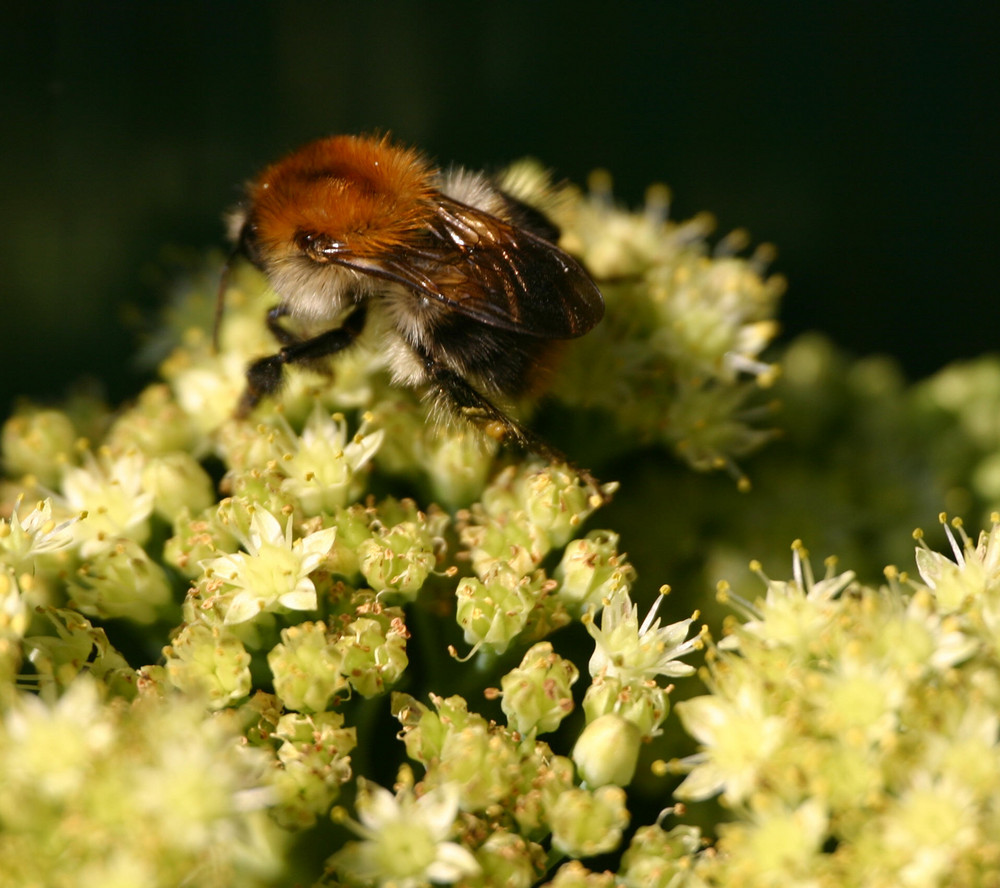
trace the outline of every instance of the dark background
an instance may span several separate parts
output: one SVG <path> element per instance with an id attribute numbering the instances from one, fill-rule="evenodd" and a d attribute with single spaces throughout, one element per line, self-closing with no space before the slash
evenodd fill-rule
<path id="1" fill-rule="evenodd" d="M 635 205 L 650 182 L 663 180 L 674 189 L 674 218 L 708 209 L 718 216 L 720 233 L 743 226 L 780 249 L 776 268 L 791 280 L 782 315 L 786 335 L 817 327 L 859 354 L 882 351 L 898 355 L 912 377 L 997 346 L 997 43 L 993 3 L 730 3 L 682 0 L 657 4 L 537 3 L 49 3 L 43 16 L 23 5 L 0 1 L 0 356 L 0 413 L 17 394 L 56 398 L 82 374 L 100 379 L 113 400 L 137 390 L 135 333 L 122 318 L 134 307 L 150 313 L 163 300 L 172 267 L 165 246 L 208 248 L 222 243 L 221 211 L 236 197 L 239 182 L 302 141 L 330 133 L 385 128 L 442 160 L 490 168 L 531 153 L 565 177 L 581 182 L 595 166 L 612 170 L 619 198 Z"/>

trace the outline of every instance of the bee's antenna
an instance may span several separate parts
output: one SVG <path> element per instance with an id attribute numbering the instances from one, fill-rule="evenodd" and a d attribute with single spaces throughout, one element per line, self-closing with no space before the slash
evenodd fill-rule
<path id="1" fill-rule="evenodd" d="M 219 349 L 219 337 L 222 318 L 225 306 L 225 294 L 228 286 L 231 267 L 233 262 L 242 251 L 242 243 L 238 243 L 228 256 L 221 270 L 214 315 L 212 342 L 213 351 L 217 353 Z"/>

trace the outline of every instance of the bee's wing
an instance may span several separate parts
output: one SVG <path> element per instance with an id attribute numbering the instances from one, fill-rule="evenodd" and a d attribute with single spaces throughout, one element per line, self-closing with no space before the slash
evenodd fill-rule
<path id="1" fill-rule="evenodd" d="M 414 244 L 378 255 L 360 255 L 341 243 L 325 243 L 320 239 L 310 239 L 301 246 L 312 259 L 334 263 L 398 283 L 419 294 L 445 302 L 455 310 L 488 325 L 514 330 L 541 338 L 562 339 L 583 335 L 601 320 L 605 307 L 599 290 L 579 263 L 552 243 L 524 229 L 449 198 L 440 197 L 435 216 Z"/>

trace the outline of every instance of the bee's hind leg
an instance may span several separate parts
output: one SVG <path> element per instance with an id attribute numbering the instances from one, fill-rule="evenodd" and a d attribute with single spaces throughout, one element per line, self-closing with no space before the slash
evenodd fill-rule
<path id="1" fill-rule="evenodd" d="M 606 503 L 611 497 L 605 493 L 600 482 L 589 470 L 576 466 L 559 450 L 501 410 L 458 373 L 442 365 L 427 354 L 418 352 L 434 394 L 446 409 L 472 423 L 489 436 L 504 442 L 510 442 L 524 450 L 539 456 L 550 463 L 567 464 L 593 492 Z"/>

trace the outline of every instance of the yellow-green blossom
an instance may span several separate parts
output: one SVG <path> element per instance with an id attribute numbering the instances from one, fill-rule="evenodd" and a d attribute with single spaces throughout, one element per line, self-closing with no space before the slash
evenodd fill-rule
<path id="1" fill-rule="evenodd" d="M 711 653 L 706 679 L 712 693 L 677 705 L 682 722 L 703 748 L 680 764 L 691 771 L 675 794 L 694 801 L 720 791 L 737 817 L 719 829 L 718 855 L 701 857 L 695 868 L 711 884 L 879 884 L 932 886 L 984 884 L 996 870 L 998 821 L 992 801 L 1000 785 L 1000 757 L 997 752 L 1000 681 L 987 613 L 992 604 L 996 524 L 973 544 L 956 523 L 957 537 L 949 532 L 954 561 L 932 552 L 922 542 L 917 555 L 921 576 L 933 589 L 888 568 L 886 588 L 876 589 L 852 582 L 849 574 L 836 575 L 830 561 L 825 579 L 815 582 L 801 543 L 795 543 L 792 581 L 766 580 L 767 594 L 750 605 L 723 588 L 724 597 L 751 618 L 748 623 L 731 625 L 729 638 Z"/>
<path id="2" fill-rule="evenodd" d="M 856 579 L 853 570 L 835 574 L 836 559 L 831 559 L 826 562 L 827 573 L 820 581 L 814 578 L 812 568 L 802 542 L 797 540 L 792 545 L 792 577 L 790 581 L 773 580 L 764 574 L 758 561 L 751 562 L 751 568 L 767 584 L 764 598 L 755 604 L 750 604 L 731 592 L 724 582 L 719 589 L 720 598 L 749 617 L 739 631 L 722 640 L 720 647 L 727 649 L 738 647 L 742 636 L 748 634 L 758 637 L 764 644 L 778 644 L 796 646 L 801 653 L 806 654 L 813 639 L 823 636 L 836 613 L 835 599 Z"/>
<path id="3" fill-rule="evenodd" d="M 71 419 L 63 411 L 28 408 L 20 411 L 6 421 L 0 433 L 0 451 L 7 474 L 33 475 L 40 483 L 55 486 L 66 467 L 76 462 L 75 444 L 78 434 Z"/>
<path id="4" fill-rule="evenodd" d="M 250 655 L 243 643 L 235 636 L 223 633 L 219 627 L 197 622 L 185 625 L 164 651 L 166 674 L 172 686 L 189 693 L 207 697 L 210 707 L 221 708 L 246 696 L 251 689 Z"/>
<path id="5" fill-rule="evenodd" d="M 184 454 L 194 456 L 205 449 L 205 442 L 196 434 L 194 418 L 180 408 L 166 385 L 154 384 L 143 390 L 134 404 L 117 416 L 108 431 L 105 443 L 112 452 L 120 453 L 136 449 L 150 457 Z"/>
<path id="6" fill-rule="evenodd" d="M 726 799 L 734 803 L 744 800 L 755 787 L 760 770 L 778 748 L 789 728 L 786 720 L 774 712 L 767 699 L 767 687 L 744 668 L 740 673 L 740 683 L 734 683 L 733 697 L 700 696 L 678 703 L 675 708 L 685 729 L 698 741 L 704 751 L 687 759 L 693 768 L 675 793 L 678 798 L 692 800 L 704 799 L 723 790 Z"/>
<path id="7" fill-rule="evenodd" d="M 248 262 L 232 264 L 217 352 L 209 334 L 218 268 L 193 280 L 178 307 L 161 378 L 120 411 L 82 397 L 55 411 L 24 407 L 3 428 L 0 521 L 0 877 L 24 885 L 248 885 L 322 882 L 406 888 L 431 884 L 649 888 L 992 885 L 1000 858 L 1000 516 L 977 538 L 947 523 L 948 551 L 937 554 L 921 537 L 913 576 L 888 567 L 881 588 L 858 580 L 880 569 L 884 542 L 913 507 L 983 509 L 1000 487 L 1000 363 L 947 372 L 911 397 L 886 363 L 851 366 L 808 344 L 791 350 L 794 377 L 784 389 L 786 448 L 752 467 L 758 489 L 738 504 L 731 484 L 706 485 L 670 458 L 743 477 L 735 461 L 771 437 L 760 393 L 777 375 L 766 354 L 783 281 L 766 275 L 768 248 L 741 258 L 746 236 L 736 232 L 711 246 L 708 217 L 671 222 L 666 189 L 654 187 L 637 213 L 616 207 L 599 176 L 588 194 L 549 185 L 539 169 L 523 166 L 502 180 L 506 192 L 545 211 L 562 230 L 561 241 L 597 278 L 607 309 L 600 325 L 562 348 L 541 404 L 503 404 L 555 446 L 611 484 L 586 485 L 573 469 L 492 439 L 392 380 L 376 316 L 356 343 L 325 365 L 287 367 L 286 385 L 245 418 L 234 417 L 249 361 L 278 350 L 262 318 L 277 296 Z M 795 544 L 789 579 L 769 579 L 746 599 L 723 584 L 718 596 L 734 608 L 713 647 L 707 632 L 690 639 L 694 617 L 661 627 L 657 602 L 643 621 L 632 599 L 668 577 L 638 576 L 618 545 L 663 565 L 688 596 L 711 595 L 716 574 L 751 541 L 765 551 L 793 520 L 844 542 L 857 570 L 813 575 L 802 544 Z M 638 765 L 646 742 L 670 749 L 684 799 L 721 795 L 725 823 L 712 811 L 696 813 L 704 829 L 659 826 L 665 815 L 684 818 Z M 281 859 L 285 834 L 305 849 L 328 837 L 322 822 L 340 795 L 357 802 L 354 842 L 332 833 L 326 874 L 312 853 Z M 617 470 L 623 483 L 607 529 L 585 534 L 587 519 L 610 498 Z M 689 698 L 670 719 L 671 679 L 704 682 Z M 589 658 L 590 683 L 576 718 L 572 685 Z M 632 813 L 656 818 L 620 849 Z M 710 647 L 698 679 L 686 660 L 704 644 Z M 289 316 L 292 336 L 322 332 Z M 463 635 L 477 657 L 449 656 Z M 368 781 L 397 772 L 392 792 Z M 419 763 L 419 784 L 401 762 Z M 566 854 L 600 859 L 559 864 Z"/>
<path id="8" fill-rule="evenodd" d="M 480 874 L 465 877 L 462 884 L 475 888 L 487 888 L 494 885 L 502 885 L 506 888 L 531 888 L 545 872 L 545 852 L 541 845 L 527 840 L 517 833 L 500 828 L 491 831 L 485 842 L 473 851 L 480 868 Z"/>
<path id="9" fill-rule="evenodd" d="M 828 826 L 828 814 L 820 800 L 811 800 L 791 808 L 775 799 L 754 806 L 749 821 L 736 824 L 722 824 L 720 828 L 719 851 L 733 856 L 733 864 L 727 875 L 737 883 L 760 885 L 766 884 L 805 885 L 816 884 L 815 877 L 822 865 L 820 857 Z"/>
<path id="10" fill-rule="evenodd" d="M 68 509 L 77 512 L 86 512 L 86 519 L 73 525 L 74 537 L 78 543 L 81 556 L 85 558 L 110 547 L 122 536 L 141 544 L 146 541 L 149 531 L 148 521 L 154 506 L 153 494 L 143 486 L 142 474 L 147 461 L 142 454 L 133 451 L 116 457 L 105 451 L 96 457 L 88 454 L 83 467 L 68 467 L 63 476 L 61 490 Z"/>
<path id="11" fill-rule="evenodd" d="M 671 687 L 661 687 L 652 680 L 635 683 L 629 683 L 615 676 L 603 674 L 594 677 L 584 696 L 583 707 L 588 724 L 604 716 L 612 713 L 626 720 L 638 730 L 642 738 L 647 740 L 659 735 L 669 712 L 669 695 Z"/>
<path id="12" fill-rule="evenodd" d="M 584 622 L 595 643 L 595 650 L 590 660 L 589 669 L 592 676 L 603 675 L 620 678 L 626 682 L 642 682 L 662 676 L 684 676 L 694 673 L 694 667 L 677 660 L 702 646 L 698 636 L 688 640 L 687 636 L 694 617 L 662 627 L 656 613 L 664 596 L 660 594 L 640 627 L 638 617 L 638 605 L 633 604 L 627 590 L 613 592 L 603 607 L 600 628 L 595 626 L 592 613 L 584 616 Z"/>
<path id="13" fill-rule="evenodd" d="M 342 416 L 326 414 L 317 403 L 300 435 L 294 439 L 291 451 L 282 458 L 281 471 L 285 476 L 282 487 L 298 501 L 306 514 L 316 514 L 344 506 L 360 492 L 362 487 L 354 478 L 380 448 L 385 432 L 380 429 L 369 432 L 365 421 L 353 436 L 348 437 L 347 424 Z"/>
<path id="14" fill-rule="evenodd" d="M 128 700 L 134 695 L 137 676 L 121 654 L 111 645 L 104 629 L 92 626 L 90 622 L 75 610 L 48 608 L 38 609 L 38 615 L 44 618 L 44 624 L 34 629 L 38 634 L 28 633 L 22 642 L 26 658 L 40 678 L 40 691 L 47 700 L 61 690 L 71 686 L 81 673 L 85 673 L 102 682 L 108 691 Z"/>
<path id="15" fill-rule="evenodd" d="M 404 622 L 401 609 L 384 607 L 376 602 L 340 629 L 336 647 L 343 659 L 340 668 L 352 687 L 364 697 L 373 697 L 383 693 L 402 677 L 409 663 L 406 648 L 409 633 Z"/>
<path id="16" fill-rule="evenodd" d="M 939 608 L 950 612 L 965 608 L 975 601 L 981 601 L 992 611 L 996 611 L 996 602 L 1000 597 L 1000 514 L 994 513 L 991 530 L 982 532 L 975 544 L 966 534 L 960 522 L 955 522 L 955 533 L 943 514 L 939 518 L 946 533 L 954 560 L 929 548 L 920 532 L 916 534 L 919 543 L 914 557 L 921 577 L 933 593 Z M 961 542 L 956 536 L 956 532 L 961 536 Z"/>
<path id="17" fill-rule="evenodd" d="M 218 505 L 213 505 L 194 516 L 186 507 L 173 516 L 174 536 L 168 539 L 164 547 L 163 560 L 189 579 L 194 579 L 202 573 L 201 564 L 216 556 L 220 550 L 229 551 L 236 548 L 238 542 L 219 518 Z"/>
<path id="18" fill-rule="evenodd" d="M 358 779 L 357 821 L 350 824 L 361 840 L 350 842 L 331 860 L 334 870 L 348 881 L 398 888 L 419 888 L 429 881 L 448 884 L 479 871 L 479 864 L 468 849 L 450 840 L 459 808 L 457 788 L 447 785 L 439 786 L 418 797 L 412 789 L 402 788 L 396 795 L 368 780 Z"/>
<path id="19" fill-rule="evenodd" d="M 635 569 L 617 551 L 618 535 L 609 531 L 591 531 L 584 538 L 573 540 L 566 546 L 562 558 L 553 575 L 559 583 L 558 594 L 575 616 L 580 616 L 590 608 L 594 608 L 617 592 L 629 592 L 636 577 Z"/>
<path id="20" fill-rule="evenodd" d="M 0 568 L 0 637 L 7 642 L 20 638 L 27 627 L 29 618 L 28 605 L 22 593 L 14 569 L 3 564 Z"/>
<path id="21" fill-rule="evenodd" d="M 445 434 L 436 428 L 429 428 L 424 424 L 419 440 L 424 445 L 417 452 L 417 460 L 426 471 L 432 490 L 433 500 L 448 508 L 467 505 L 474 500 L 487 484 L 497 449 L 499 444 L 492 438 L 485 438 L 474 429 L 454 429 Z"/>
<path id="22" fill-rule="evenodd" d="M 316 588 L 309 575 L 321 565 L 333 545 L 336 529 L 328 527 L 293 541 L 292 518 L 288 519 L 283 529 L 277 518 L 266 509 L 257 508 L 252 511 L 248 533 L 240 537 L 246 551 L 211 559 L 203 565 L 207 575 L 220 579 L 234 590 L 226 608 L 225 619 L 226 623 L 240 623 L 252 619 L 263 611 L 286 610 L 314 610 L 317 605 Z"/>
<path id="23" fill-rule="evenodd" d="M 505 470 L 485 490 L 480 501 L 471 511 L 471 519 L 462 529 L 462 541 L 471 551 L 473 569 L 482 580 L 502 566 L 522 575 L 535 568 L 552 548 L 565 545 L 600 503 L 597 493 L 587 489 L 573 473 L 563 468 L 551 465 L 527 471 Z"/>
<path id="24" fill-rule="evenodd" d="M 774 251 L 764 246 L 747 259 L 734 254 L 745 245 L 746 235 L 736 232 L 721 241 L 712 255 L 707 239 L 714 223 L 706 213 L 681 223 L 668 220 L 665 188 L 651 188 L 643 211 L 632 213 L 613 205 L 608 177 L 596 177 L 587 196 L 571 191 L 556 208 L 556 217 L 564 229 L 563 243 L 582 259 L 601 284 L 607 307 L 606 319 L 570 353 L 571 372 L 560 377 L 556 391 L 570 403 L 608 412 L 618 435 L 665 443 L 699 470 L 725 468 L 741 478 L 734 460 L 767 440 L 773 433 L 759 430 L 746 406 L 756 389 L 770 385 L 777 372 L 760 358 L 762 352 L 778 331 L 772 316 L 785 287 L 781 277 L 762 275 Z"/>
<path id="25" fill-rule="evenodd" d="M 428 777 L 434 784 L 445 783 L 458 787 L 462 810 L 479 811 L 511 799 L 523 783 L 525 751 L 509 733 L 488 723 L 481 715 L 471 713 L 468 722 L 460 726 L 445 723 L 446 732 L 441 743 L 441 757 L 438 766 Z"/>
<path id="26" fill-rule="evenodd" d="M 245 384 L 247 357 L 228 350 L 209 360 L 192 362 L 189 356 L 183 353 L 176 354 L 164 368 L 178 403 L 187 416 L 191 418 L 197 433 L 208 435 L 230 420 L 235 405 Z"/>
<path id="27" fill-rule="evenodd" d="M 504 652 L 510 644 L 528 625 L 534 610 L 554 584 L 539 570 L 529 575 L 520 575 L 514 571 L 498 567 L 482 580 L 472 577 L 465 577 L 460 581 L 455 593 L 457 603 L 456 621 L 464 631 L 464 640 L 476 650 L 484 646 L 499 654 Z"/>
<path id="28" fill-rule="evenodd" d="M 17 573 L 34 572 L 36 559 L 40 555 L 56 552 L 69 548 L 74 542 L 73 525 L 82 517 L 78 515 L 57 520 L 54 516 L 52 498 L 48 498 L 37 502 L 32 509 L 23 509 L 23 498 L 19 497 L 13 508 L 9 521 L 0 520 L 0 561 Z"/>
<path id="29" fill-rule="evenodd" d="M 549 746 L 530 737 L 523 738 L 469 710 L 468 705 L 461 697 L 442 698 L 432 695 L 433 709 L 404 694 L 394 694 L 393 711 L 404 727 L 402 734 L 409 756 L 428 768 L 424 783 L 428 785 L 449 784 L 459 788 L 462 811 L 506 811 L 516 819 L 524 833 L 540 840 L 550 829 L 547 812 L 562 793 L 572 787 L 573 767 L 569 759 L 554 754 Z"/>
<path id="30" fill-rule="evenodd" d="M 666 831 L 658 823 L 637 829 L 623 855 L 619 872 L 627 888 L 702 888 L 705 884 L 699 876 L 696 868 L 698 852 L 702 850 L 702 841 L 699 831 L 695 826 L 680 825 Z"/>
<path id="31" fill-rule="evenodd" d="M 266 755 L 240 745 L 235 723 L 213 718 L 195 701 L 150 696 L 130 704 L 105 700 L 98 680 L 81 675 L 54 704 L 30 694 L 21 694 L 0 717 L 0 830 L 0 868 L 11 885 L 120 885 L 125 876 L 151 888 L 196 882 L 207 887 L 233 885 L 267 885 L 278 871 L 283 841 L 279 831 L 269 824 L 263 810 L 274 798 L 266 783 Z"/>
<path id="32" fill-rule="evenodd" d="M 409 600 L 414 599 L 434 566 L 436 561 L 434 536 L 419 522 L 406 521 L 387 528 L 381 527 L 371 536 L 361 541 L 357 547 L 358 567 L 368 584 L 379 593 Z"/>
<path id="33" fill-rule="evenodd" d="M 541 888 L 619 888 L 619 883 L 614 874 L 608 871 L 598 872 L 589 871 L 579 860 L 572 860 L 559 867 L 553 879 L 543 884 Z"/>
<path id="34" fill-rule="evenodd" d="M 142 472 L 142 487 L 152 494 L 155 512 L 165 520 L 170 521 L 185 508 L 195 512 L 208 508 L 214 500 L 213 484 L 207 473 L 190 454 L 183 452 L 172 452 L 150 457 Z"/>

